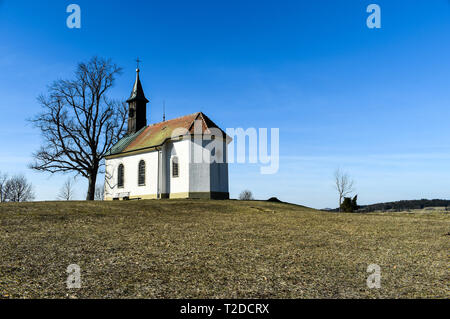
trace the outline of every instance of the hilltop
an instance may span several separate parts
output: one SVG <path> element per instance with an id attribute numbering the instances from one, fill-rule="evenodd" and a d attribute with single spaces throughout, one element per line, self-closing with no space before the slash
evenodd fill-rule
<path id="1" fill-rule="evenodd" d="M 323 212 L 291 204 L 256 201 L 148 200 L 123 202 L 74 202 L 0 203 L 0 298 L 247 298 L 361 298 L 384 297 L 392 298 L 433 297 L 448 298 L 447 265 L 448 239 L 450 220 L 447 214 L 430 213 L 424 214 L 372 214 L 340 214 Z M 81 267 L 82 289 L 69 291 L 66 286 L 67 268 L 69 264 L 77 264 Z M 379 264 L 382 272 L 382 289 L 371 289 L 366 286 L 368 264 Z"/>

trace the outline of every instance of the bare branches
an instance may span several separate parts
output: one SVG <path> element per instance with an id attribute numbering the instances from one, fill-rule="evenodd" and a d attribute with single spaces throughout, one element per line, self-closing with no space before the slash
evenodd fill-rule
<path id="1" fill-rule="evenodd" d="M 6 201 L 6 183 L 8 179 L 8 175 L 5 173 L 1 173 L 0 171 L 0 203 Z"/>
<path id="2" fill-rule="evenodd" d="M 241 192 L 239 196 L 239 200 L 250 201 L 250 200 L 254 200 L 252 192 L 249 190 L 245 190 Z"/>
<path id="3" fill-rule="evenodd" d="M 35 196 L 33 190 L 32 184 L 27 181 L 24 175 L 19 175 L 11 178 L 7 180 L 4 187 L 5 195 L 5 200 L 12 202 L 25 202 L 34 200 Z"/>
<path id="4" fill-rule="evenodd" d="M 57 199 L 62 200 L 69 201 L 73 199 L 75 191 L 74 186 L 74 182 L 75 182 L 73 178 L 68 178 L 62 187 L 59 194 L 58 195 Z"/>
<path id="5" fill-rule="evenodd" d="M 339 211 L 341 211 L 341 209 L 342 199 L 354 191 L 354 182 L 347 173 L 343 172 L 339 169 L 338 168 L 335 172 L 334 177 L 335 187 L 338 192 L 339 196 Z"/>
<path id="6" fill-rule="evenodd" d="M 125 133 L 124 127 L 127 119 L 127 107 L 124 103 L 110 99 L 105 95 L 114 84 L 116 76 L 123 71 L 109 60 L 94 57 L 86 63 L 80 63 L 75 74 L 75 78 L 71 80 L 58 80 L 48 87 L 48 95 L 41 95 L 38 100 L 42 107 L 43 111 L 30 121 L 40 130 L 44 140 L 44 145 L 34 155 L 34 161 L 30 166 L 33 170 L 55 173 L 64 173 L 73 172 L 89 179 L 89 187 L 87 199 L 94 200 L 96 179 L 99 168 L 103 165 L 103 159 L 108 151 Z"/>

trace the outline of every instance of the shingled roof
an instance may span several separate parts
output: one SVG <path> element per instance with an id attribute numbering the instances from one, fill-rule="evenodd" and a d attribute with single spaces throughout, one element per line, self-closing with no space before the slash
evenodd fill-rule
<path id="1" fill-rule="evenodd" d="M 167 141 L 170 140 L 175 129 L 182 128 L 188 130 L 192 135 L 194 132 L 194 123 L 197 119 L 202 121 L 202 133 L 206 134 L 210 133 L 210 128 L 216 128 L 220 129 L 228 141 L 232 139 L 210 119 L 206 115 L 200 112 L 199 112 L 174 119 L 150 125 L 131 135 L 127 135 L 111 148 L 106 157 L 110 156 L 142 150 L 154 148 L 161 146 Z"/>

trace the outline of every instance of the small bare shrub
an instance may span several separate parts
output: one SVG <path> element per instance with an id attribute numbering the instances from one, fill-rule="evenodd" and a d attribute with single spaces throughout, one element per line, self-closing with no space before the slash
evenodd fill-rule
<path id="1" fill-rule="evenodd" d="M 240 193 L 239 198 L 241 200 L 245 200 L 247 201 L 254 200 L 252 192 L 249 190 L 245 190 Z"/>
<path id="2" fill-rule="evenodd" d="M 73 199 L 75 190 L 74 189 L 74 181 L 72 178 L 68 178 L 62 187 L 59 194 L 58 193 L 57 199 L 65 201 L 69 201 Z"/>

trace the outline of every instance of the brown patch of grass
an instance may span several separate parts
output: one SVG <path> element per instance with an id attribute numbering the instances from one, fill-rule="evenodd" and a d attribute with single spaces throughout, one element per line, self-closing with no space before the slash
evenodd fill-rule
<path id="1" fill-rule="evenodd" d="M 300 206 L 286 204 L 262 202 L 183 200 L 124 202 L 55 202 L 0 205 L 0 296 L 12 298 L 281 298 L 448 298 L 448 260 L 450 219 L 447 214 L 436 213 L 422 214 L 341 214 L 320 212 Z M 67 268 L 71 263 L 81 266 L 82 289 L 76 290 L 66 288 Z M 382 272 L 381 289 L 368 289 L 366 285 L 368 264 L 379 264 Z"/>

